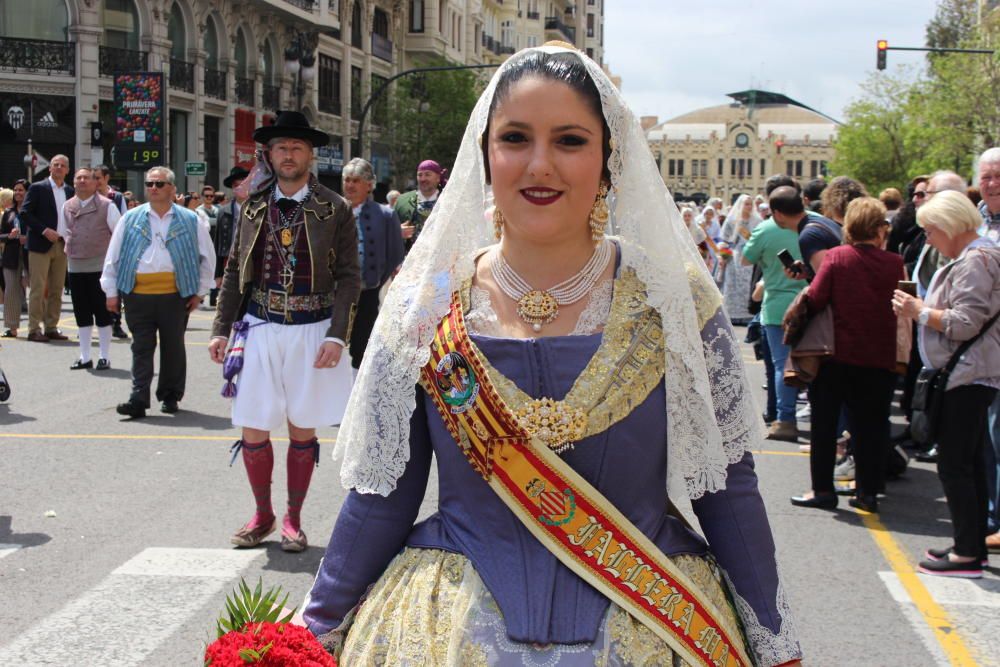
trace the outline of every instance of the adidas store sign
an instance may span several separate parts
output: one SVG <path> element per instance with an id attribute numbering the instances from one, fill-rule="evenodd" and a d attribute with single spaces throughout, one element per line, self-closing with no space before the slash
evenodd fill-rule
<path id="1" fill-rule="evenodd" d="M 57 128 L 58 124 L 52 112 L 48 110 L 37 122 L 37 126 L 41 128 Z"/>

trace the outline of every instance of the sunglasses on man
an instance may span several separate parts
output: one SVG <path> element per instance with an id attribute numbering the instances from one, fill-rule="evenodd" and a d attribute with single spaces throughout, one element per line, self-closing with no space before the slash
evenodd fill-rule
<path id="1" fill-rule="evenodd" d="M 170 183 L 166 181 L 159 180 L 157 181 L 145 181 L 144 183 L 146 188 L 163 188 Z"/>

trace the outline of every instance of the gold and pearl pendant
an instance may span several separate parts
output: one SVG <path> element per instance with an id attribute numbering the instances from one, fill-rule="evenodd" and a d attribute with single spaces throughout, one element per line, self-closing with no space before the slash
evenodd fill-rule
<path id="1" fill-rule="evenodd" d="M 543 325 L 551 323 L 558 317 L 559 305 L 556 299 L 549 292 L 542 290 L 531 290 L 522 296 L 517 302 L 517 312 L 520 318 L 530 324 L 535 332 L 540 332 Z"/>

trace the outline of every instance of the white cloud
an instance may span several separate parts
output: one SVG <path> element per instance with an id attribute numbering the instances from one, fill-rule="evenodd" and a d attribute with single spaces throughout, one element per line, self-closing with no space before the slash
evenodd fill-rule
<path id="1" fill-rule="evenodd" d="M 702 107 L 728 103 L 727 93 L 753 88 L 782 93 L 840 120 L 845 106 L 860 93 L 858 87 L 875 69 L 875 41 L 886 38 L 894 46 L 923 46 L 926 23 L 932 18 L 938 0 L 841 0 L 835 3 L 798 0 L 605 0 L 605 60 L 613 73 L 622 77 L 622 91 L 636 115 L 658 115 L 662 121 Z M 889 65 L 920 63 L 924 54 L 889 51 Z"/>

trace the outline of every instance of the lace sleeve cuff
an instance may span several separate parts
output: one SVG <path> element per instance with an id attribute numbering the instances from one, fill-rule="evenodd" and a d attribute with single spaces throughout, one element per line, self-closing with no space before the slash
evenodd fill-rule
<path id="1" fill-rule="evenodd" d="M 779 632 L 775 633 L 765 625 L 760 622 L 756 613 L 751 605 L 737 593 L 727 574 L 726 579 L 738 614 L 744 627 L 748 648 L 753 654 L 755 663 L 761 667 L 772 667 L 803 658 L 792 613 L 780 580 L 777 589 L 776 607 L 781 620 Z"/>

